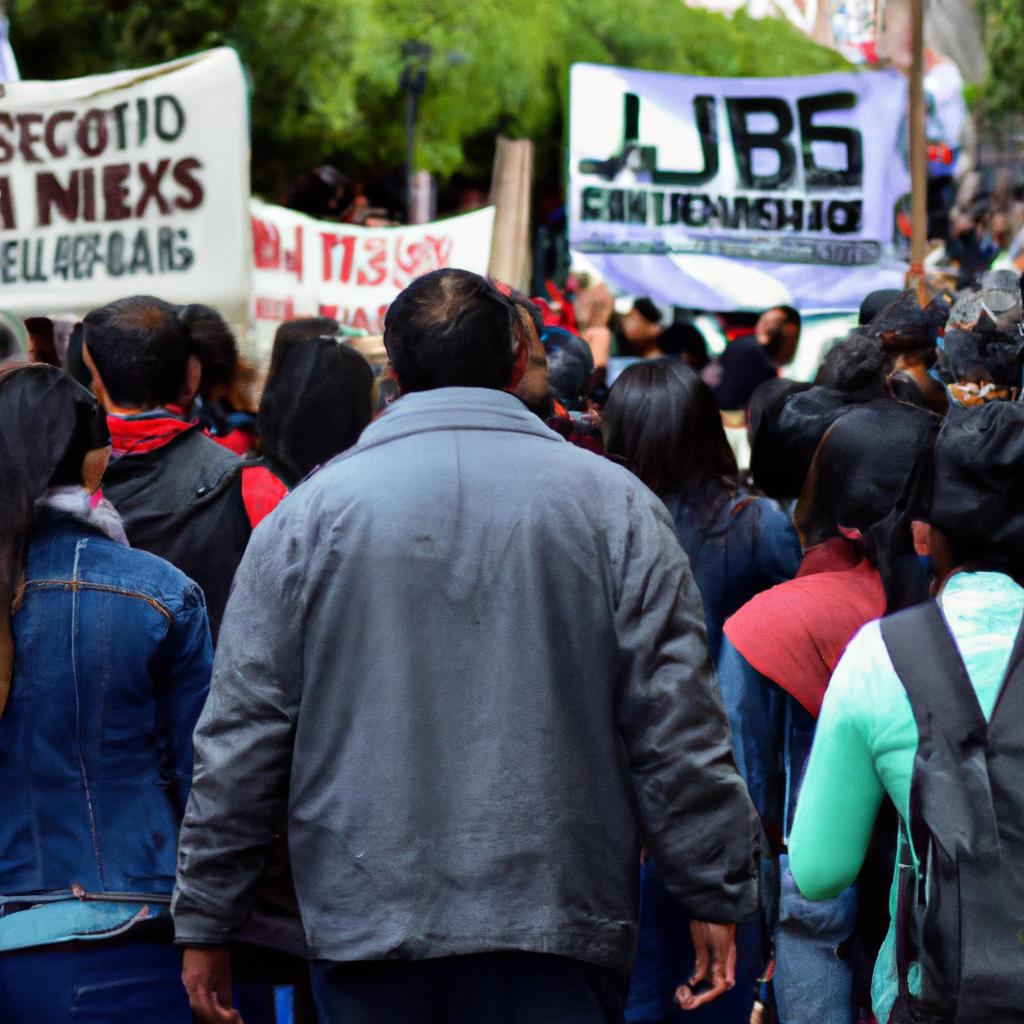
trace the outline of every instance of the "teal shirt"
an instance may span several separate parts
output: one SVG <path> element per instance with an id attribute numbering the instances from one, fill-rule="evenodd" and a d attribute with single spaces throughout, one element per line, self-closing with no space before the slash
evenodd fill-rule
<path id="1" fill-rule="evenodd" d="M 789 843 L 790 866 L 798 888 L 811 900 L 831 898 L 852 883 L 860 870 L 883 794 L 888 794 L 904 822 L 908 819 L 910 787 L 918 736 L 910 702 L 887 653 L 877 621 L 864 626 L 850 644 L 836 668 L 825 697 Z M 958 573 L 948 580 L 939 600 L 987 720 L 991 716 L 1024 612 L 1024 590 L 1007 576 L 997 573 Z M 896 992 L 893 922 L 879 955 L 872 984 L 873 1007 L 878 1020 L 887 1021 Z M 890 900 L 890 915 L 895 909 L 895 879 Z"/>

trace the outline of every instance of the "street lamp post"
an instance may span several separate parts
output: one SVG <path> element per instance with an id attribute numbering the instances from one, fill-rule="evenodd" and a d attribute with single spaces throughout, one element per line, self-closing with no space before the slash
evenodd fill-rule
<path id="1" fill-rule="evenodd" d="M 402 47 L 403 66 L 399 84 L 406 95 L 406 223 L 412 223 L 414 210 L 415 146 L 419 99 L 425 90 L 428 64 L 433 49 L 429 44 L 413 40 L 407 40 Z"/>

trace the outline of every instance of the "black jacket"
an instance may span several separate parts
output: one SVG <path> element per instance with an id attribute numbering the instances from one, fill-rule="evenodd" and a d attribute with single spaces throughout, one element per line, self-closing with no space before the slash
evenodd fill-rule
<path id="1" fill-rule="evenodd" d="M 242 496 L 241 481 L 242 459 L 204 435 L 198 425 L 181 433 L 159 448 L 140 454 L 125 454 L 113 460 L 103 480 L 103 494 L 115 505 L 124 522 L 126 533 L 132 546 L 163 557 L 200 585 L 205 596 L 212 634 L 215 642 L 235 571 L 246 548 L 252 529 Z"/>

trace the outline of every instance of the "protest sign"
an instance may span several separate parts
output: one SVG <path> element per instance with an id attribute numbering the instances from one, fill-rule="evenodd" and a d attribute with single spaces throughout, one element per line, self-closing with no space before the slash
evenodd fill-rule
<path id="1" fill-rule="evenodd" d="M 432 223 L 394 227 L 366 227 L 317 220 L 300 213 L 253 199 L 251 204 L 253 249 L 253 292 L 252 315 L 257 353 L 268 354 L 278 323 L 300 316 L 325 316 L 372 333 L 381 333 L 387 305 L 414 279 L 436 269 L 451 267 L 487 273 L 495 211 L 491 207 Z"/>
<path id="2" fill-rule="evenodd" d="M 578 64 L 571 71 L 570 144 L 570 244 L 615 286 L 671 304 L 714 310 L 753 308 L 784 301 L 805 308 L 853 308 L 873 288 L 898 286 L 905 268 L 896 258 L 892 243 L 897 202 L 909 189 L 905 137 L 906 85 L 896 72 L 861 72 L 774 79 L 701 78 Z"/>
<path id="3" fill-rule="evenodd" d="M 80 313 L 129 294 L 150 293 L 173 302 L 198 302 L 215 306 L 236 323 L 244 323 L 250 276 L 248 212 L 249 187 L 246 89 L 242 70 L 234 50 L 222 48 L 152 68 L 53 82 L 16 82 L 5 85 L 0 100 L 0 307 L 23 315 L 65 311 Z"/>

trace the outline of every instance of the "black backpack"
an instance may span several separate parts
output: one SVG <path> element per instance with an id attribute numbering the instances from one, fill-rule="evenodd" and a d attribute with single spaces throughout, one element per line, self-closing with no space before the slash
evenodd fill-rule
<path id="1" fill-rule="evenodd" d="M 987 724 L 959 651 L 936 601 L 930 601 L 882 620 L 881 634 L 912 706 L 920 737 L 911 782 L 909 823 L 903 823 L 896 915 L 896 954 L 899 992 L 889 1024 L 983 1024 L 1024 1020 L 1024 622 L 1019 631 L 991 719 Z M 908 974 L 915 960 L 920 966 L 921 988 L 918 997 L 909 991 Z M 911 841 L 921 860 L 920 878 L 915 879 Z"/>

